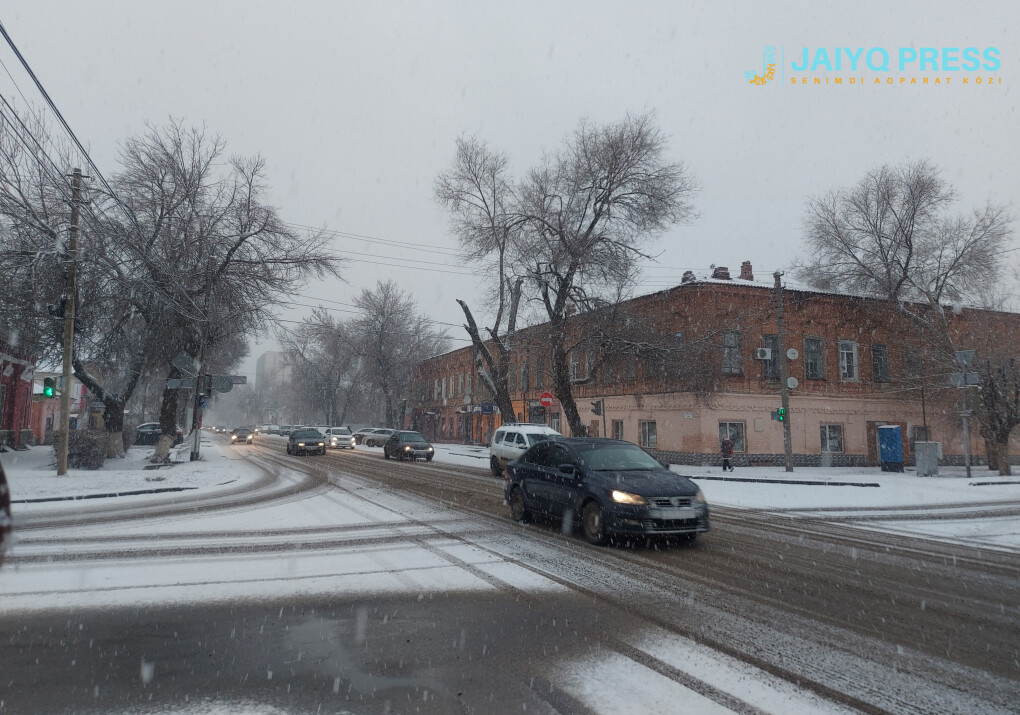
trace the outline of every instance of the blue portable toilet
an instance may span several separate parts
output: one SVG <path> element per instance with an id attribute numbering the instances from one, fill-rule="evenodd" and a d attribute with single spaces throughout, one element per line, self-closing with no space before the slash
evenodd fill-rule
<path id="1" fill-rule="evenodd" d="M 878 427 L 878 433 L 879 449 L 882 471 L 904 472 L 904 463 L 901 425 L 884 425 Z"/>

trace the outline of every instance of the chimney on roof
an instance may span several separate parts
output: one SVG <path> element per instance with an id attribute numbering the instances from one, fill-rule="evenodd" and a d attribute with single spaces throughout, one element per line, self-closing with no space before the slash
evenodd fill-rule
<path id="1" fill-rule="evenodd" d="M 719 266 L 714 269 L 712 279 L 731 280 L 730 273 L 729 275 L 728 267 L 723 266 Z"/>
<path id="2" fill-rule="evenodd" d="M 742 262 L 741 267 L 740 279 L 750 281 L 754 281 L 752 269 L 752 265 L 750 261 L 746 260 Z"/>
<path id="3" fill-rule="evenodd" d="M 681 284 L 692 282 L 696 280 L 694 272 L 690 270 L 686 270 L 683 274 L 681 281 Z"/>

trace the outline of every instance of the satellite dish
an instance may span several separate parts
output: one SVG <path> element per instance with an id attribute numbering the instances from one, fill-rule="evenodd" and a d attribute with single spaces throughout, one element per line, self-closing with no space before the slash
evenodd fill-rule
<path id="1" fill-rule="evenodd" d="M 798 387 L 799 383 L 798 379 L 794 376 L 790 376 L 787 380 L 787 385 L 789 389 L 794 389 Z"/>
<path id="2" fill-rule="evenodd" d="M 799 356 L 799 351 L 795 348 L 789 348 L 786 353 L 788 360 L 796 360 Z"/>

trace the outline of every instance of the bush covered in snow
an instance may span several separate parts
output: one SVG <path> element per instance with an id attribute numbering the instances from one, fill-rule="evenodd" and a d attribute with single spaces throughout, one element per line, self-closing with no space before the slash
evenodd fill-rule
<path id="1" fill-rule="evenodd" d="M 104 464 L 109 447 L 109 433 L 104 430 L 69 430 L 68 447 L 68 468 L 99 469 Z M 54 434 L 55 448 L 59 441 L 59 434 Z"/>

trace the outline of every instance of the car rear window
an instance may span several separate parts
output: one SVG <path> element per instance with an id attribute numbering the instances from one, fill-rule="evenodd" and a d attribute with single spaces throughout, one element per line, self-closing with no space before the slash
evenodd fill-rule
<path id="1" fill-rule="evenodd" d="M 539 443 L 545 441 L 551 440 L 555 435 L 540 433 L 538 434 L 527 434 L 526 436 L 530 445 L 534 445 Z"/>

